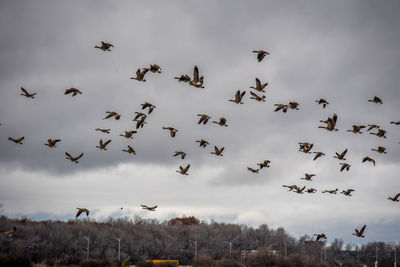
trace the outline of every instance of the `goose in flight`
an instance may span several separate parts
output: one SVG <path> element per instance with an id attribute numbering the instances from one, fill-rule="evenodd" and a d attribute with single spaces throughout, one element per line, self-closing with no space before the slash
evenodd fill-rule
<path id="1" fill-rule="evenodd" d="M 146 118 L 147 116 L 147 115 L 141 112 L 135 112 L 136 115 L 135 116 L 133 120 L 133 121 L 137 121 L 138 119 L 142 119 L 143 117 Z"/>
<path id="2" fill-rule="evenodd" d="M 273 111 L 276 112 L 278 111 L 281 110 L 285 113 L 287 112 L 288 106 L 289 105 L 281 104 L 274 104 L 275 107 L 276 105 L 276 109 Z"/>
<path id="3" fill-rule="evenodd" d="M 48 139 L 47 141 L 49 142 L 46 144 L 45 145 L 51 148 L 56 147 L 56 143 L 62 141 L 59 139 Z"/>
<path id="4" fill-rule="evenodd" d="M 383 102 L 379 97 L 375 96 L 373 99 L 369 100 L 368 101 L 368 102 L 372 102 L 378 104 L 383 104 Z"/>
<path id="5" fill-rule="evenodd" d="M 315 193 L 317 190 L 314 188 L 309 188 L 305 191 L 307 191 L 307 193 Z"/>
<path id="6" fill-rule="evenodd" d="M 400 125 L 400 121 L 391 121 L 390 124 Z"/>
<path id="7" fill-rule="evenodd" d="M 199 71 L 197 65 L 195 65 L 193 73 L 193 78 L 189 83 L 189 84 L 198 88 L 204 88 L 203 83 L 204 76 L 199 77 Z"/>
<path id="8" fill-rule="evenodd" d="M 178 132 L 178 130 L 172 127 L 162 127 L 162 129 L 169 130 L 170 134 L 171 137 L 175 137 L 177 132 Z"/>
<path id="9" fill-rule="evenodd" d="M 250 99 L 253 99 L 260 102 L 265 102 L 265 100 L 266 96 L 264 95 L 260 96 L 253 92 L 250 92 L 251 96 Z"/>
<path id="10" fill-rule="evenodd" d="M 69 159 L 71 162 L 78 163 L 80 162 L 78 161 L 84 154 L 85 153 L 81 153 L 79 156 L 75 157 L 72 157 L 69 153 L 65 152 L 66 157 L 67 155 L 66 159 Z"/>
<path id="11" fill-rule="evenodd" d="M 71 94 L 72 92 L 72 97 L 76 96 L 78 94 L 82 94 L 82 93 L 79 89 L 75 88 L 71 87 L 73 88 L 66 89 L 64 94 L 66 94 L 64 95 Z"/>
<path id="12" fill-rule="evenodd" d="M 216 146 L 214 146 L 214 151 L 209 153 L 214 154 L 217 156 L 223 156 L 223 153 L 222 155 L 224 148 L 225 147 L 220 148 L 220 149 Z"/>
<path id="13" fill-rule="evenodd" d="M 306 187 L 304 186 L 301 188 L 297 187 L 295 193 L 299 194 L 303 194 L 303 190 L 304 191 Z"/>
<path id="14" fill-rule="evenodd" d="M 289 108 L 293 110 L 299 110 L 298 105 L 299 107 L 299 103 L 294 101 L 290 102 L 289 103 Z"/>
<path id="15" fill-rule="evenodd" d="M 316 154 L 313 160 L 315 161 L 317 159 L 322 156 L 324 156 L 326 155 L 322 152 L 312 152 Z"/>
<path id="16" fill-rule="evenodd" d="M 375 128 L 378 129 L 380 128 L 380 126 L 375 124 L 367 124 L 369 125 L 366 125 L 370 127 L 366 130 L 369 131 Z"/>
<path id="17" fill-rule="evenodd" d="M 150 69 L 149 70 L 154 73 L 161 73 L 161 67 L 159 65 L 155 64 L 151 64 L 150 67 Z"/>
<path id="18" fill-rule="evenodd" d="M 20 94 L 28 98 L 32 98 L 32 100 L 37 93 L 30 93 L 25 89 L 22 87 L 21 86 L 21 91 L 24 92 Z"/>
<path id="19" fill-rule="evenodd" d="M 386 130 L 380 129 L 379 128 L 377 133 L 371 133 L 369 134 L 375 135 L 379 137 L 387 138 L 386 135 Z"/>
<path id="20" fill-rule="evenodd" d="M 337 194 L 338 188 L 334 189 L 336 190 L 326 190 L 322 191 L 322 193 Z"/>
<path id="21" fill-rule="evenodd" d="M 174 79 L 178 79 L 178 82 L 190 82 L 191 80 L 190 76 L 186 74 L 183 74 L 179 77 L 174 77 Z"/>
<path id="22" fill-rule="evenodd" d="M 311 174 L 305 173 L 305 177 L 299 178 L 302 179 L 309 181 L 312 181 L 312 177 L 317 175 L 313 174 Z"/>
<path id="23" fill-rule="evenodd" d="M 206 124 L 211 117 L 205 114 L 198 114 L 196 115 L 201 117 L 200 118 L 198 122 L 198 124 L 202 124 L 200 123 Z"/>
<path id="24" fill-rule="evenodd" d="M 136 129 L 143 128 L 144 124 L 147 124 L 147 122 L 145 122 L 146 117 L 142 117 L 138 120 L 136 120 Z"/>
<path id="25" fill-rule="evenodd" d="M 321 128 L 325 129 L 329 131 L 337 131 L 339 130 L 335 128 L 337 121 L 337 116 L 335 113 L 332 118 L 330 117 L 328 117 L 328 119 L 324 121 L 322 120 L 319 121 L 327 124 L 325 125 L 327 126 L 319 126 L 319 128 Z"/>
<path id="26" fill-rule="evenodd" d="M 109 43 L 101 41 L 101 46 L 93 46 L 96 48 L 100 49 L 104 51 L 111 51 L 111 49 L 109 48 L 114 47 L 111 43 Z"/>
<path id="27" fill-rule="evenodd" d="M 105 129 L 97 128 L 94 130 L 99 131 L 105 133 L 110 134 L 110 130 L 112 129 Z"/>
<path id="28" fill-rule="evenodd" d="M 358 237 L 364 238 L 364 235 L 363 234 L 365 230 L 366 226 L 365 224 L 359 231 L 356 227 L 355 231 L 356 232 L 351 234 L 354 235 Z"/>
<path id="29" fill-rule="evenodd" d="M 341 193 L 347 196 L 353 196 L 350 194 L 356 190 L 353 189 L 346 189 L 348 190 L 343 190 Z"/>
<path id="30" fill-rule="evenodd" d="M 350 164 L 346 163 L 340 163 L 338 164 L 342 165 L 340 169 L 340 173 L 341 172 L 346 169 L 346 171 L 350 171 L 349 170 L 351 166 Z"/>
<path id="31" fill-rule="evenodd" d="M 264 160 L 263 162 L 256 164 L 259 165 L 260 169 L 265 168 L 263 167 L 269 168 L 270 166 L 268 165 L 272 162 L 269 160 Z"/>
<path id="32" fill-rule="evenodd" d="M 175 151 L 174 156 L 173 154 L 174 157 L 179 156 L 182 158 L 180 159 L 185 159 L 186 155 L 186 153 L 182 151 Z"/>
<path id="33" fill-rule="evenodd" d="M 372 162 L 375 167 L 375 160 L 367 156 L 366 156 L 362 159 L 362 163 L 367 162 L 365 161 Z"/>
<path id="34" fill-rule="evenodd" d="M 124 149 L 121 151 L 126 152 L 129 154 L 133 154 L 136 155 L 136 153 L 134 149 L 130 146 L 128 144 L 127 148 L 128 146 L 128 149 Z"/>
<path id="35" fill-rule="evenodd" d="M 361 129 L 366 128 L 366 126 L 362 125 L 352 125 L 353 129 L 351 130 L 347 130 L 347 132 L 351 132 L 357 134 L 357 133 L 362 134 Z"/>
<path id="36" fill-rule="evenodd" d="M 89 210 L 85 208 L 77 208 L 78 210 L 76 216 L 77 219 L 82 213 L 86 213 L 87 217 L 89 216 Z"/>
<path id="37" fill-rule="evenodd" d="M 340 160 L 346 160 L 346 158 L 344 158 L 347 152 L 347 149 L 345 149 L 342 153 L 338 154 L 340 153 L 335 152 L 336 156 L 333 157 L 336 158 Z"/>
<path id="38" fill-rule="evenodd" d="M 17 138 L 8 137 L 8 140 L 12 141 L 16 144 L 20 144 L 20 145 L 24 144 L 22 142 L 24 138 L 24 135 L 23 137 Z"/>
<path id="39" fill-rule="evenodd" d="M 321 98 L 320 99 L 315 101 L 316 102 L 319 104 L 322 104 L 323 108 L 327 107 L 325 106 L 329 104 L 325 99 Z"/>
<path id="40" fill-rule="evenodd" d="M 235 95 L 235 99 L 234 100 L 230 99 L 229 101 L 233 102 L 237 104 L 243 104 L 242 99 L 243 97 L 246 93 L 246 91 L 240 92 L 240 90 L 238 90 Z"/>
<path id="41" fill-rule="evenodd" d="M 190 164 L 189 164 L 184 168 L 181 166 L 179 166 L 180 169 L 175 172 L 177 172 L 183 175 L 188 175 L 188 173 L 187 173 L 190 167 Z"/>
<path id="42" fill-rule="evenodd" d="M 382 154 L 387 154 L 386 149 L 385 147 L 379 146 L 378 145 L 378 149 L 372 149 L 370 150 L 375 151 Z"/>
<path id="43" fill-rule="evenodd" d="M 145 78 L 144 80 L 145 74 L 150 70 L 147 68 L 143 68 L 143 69 L 141 72 L 140 69 L 141 68 L 137 69 L 136 73 L 136 77 L 132 77 L 129 79 L 137 79 L 135 80 L 145 82 L 146 80 Z"/>
<path id="44" fill-rule="evenodd" d="M 152 113 L 152 111 L 157 107 L 155 106 L 149 102 L 146 102 L 142 104 L 141 103 L 142 109 L 143 110 L 147 108 L 149 108 L 148 113 L 148 114 Z"/>
<path id="45" fill-rule="evenodd" d="M 125 131 L 125 134 L 121 134 L 119 135 L 128 139 L 132 139 L 133 134 L 137 133 L 137 131 L 132 130 L 130 131 Z"/>
<path id="46" fill-rule="evenodd" d="M 323 233 L 319 233 L 321 234 L 314 234 L 316 237 L 316 242 L 317 242 L 321 239 L 327 239 L 327 236 Z"/>
<path id="47" fill-rule="evenodd" d="M 116 112 L 112 111 L 107 111 L 104 113 L 108 113 L 107 114 L 106 116 L 103 120 L 113 117 L 116 119 L 114 120 L 119 120 L 121 116 L 121 115 Z"/>
<path id="48" fill-rule="evenodd" d="M 8 236 L 11 237 L 14 235 L 17 229 L 14 225 L 11 230 L 5 231 L 3 233 Z"/>
<path id="49" fill-rule="evenodd" d="M 300 146 L 299 151 L 303 151 L 302 150 L 309 147 L 310 145 L 312 148 L 313 144 L 312 143 L 304 142 L 300 142 L 298 143 Z"/>
<path id="50" fill-rule="evenodd" d="M 254 169 L 250 167 L 247 167 L 247 169 L 253 173 L 257 173 L 258 174 L 259 173 L 259 169 Z"/>
<path id="51" fill-rule="evenodd" d="M 227 121 L 225 118 L 221 117 L 217 123 L 217 121 L 213 121 L 213 123 L 215 123 L 221 126 L 223 126 L 228 127 L 227 123 L 226 125 Z"/>
<path id="52" fill-rule="evenodd" d="M 399 202 L 400 193 L 397 193 L 396 195 L 392 197 L 390 196 L 386 199 L 388 199 L 394 202 Z"/>
<path id="53" fill-rule="evenodd" d="M 289 191 L 297 190 L 298 188 L 298 186 L 296 185 L 282 185 L 282 187 L 286 187 L 289 188 Z"/>
<path id="54" fill-rule="evenodd" d="M 264 87 L 265 88 L 268 84 L 268 82 L 263 84 L 261 82 L 258 78 L 255 78 L 256 82 L 256 87 L 251 86 L 249 87 L 259 92 L 263 92 L 265 93 Z"/>
<path id="55" fill-rule="evenodd" d="M 310 152 L 313 147 L 313 144 L 304 143 L 300 143 L 299 142 L 300 146 L 299 152 L 300 151 L 307 154 L 311 154 L 311 152 Z"/>
<path id="56" fill-rule="evenodd" d="M 200 146 L 200 147 L 205 148 L 208 144 L 209 146 L 209 142 L 203 139 L 199 139 L 201 140 L 197 140 L 194 142 L 198 142 Z"/>
<path id="57" fill-rule="evenodd" d="M 155 211 L 155 210 L 158 206 L 157 205 L 153 206 L 140 205 L 142 208 L 143 209 L 150 211 Z"/>
<path id="58" fill-rule="evenodd" d="M 258 62 L 261 62 L 264 58 L 265 56 L 270 54 L 270 53 L 264 50 L 254 50 L 251 52 L 256 53 L 257 53 L 257 58 Z"/>

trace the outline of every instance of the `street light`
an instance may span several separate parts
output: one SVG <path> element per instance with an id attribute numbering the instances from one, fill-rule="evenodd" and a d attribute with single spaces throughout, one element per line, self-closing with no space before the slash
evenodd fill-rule
<path id="1" fill-rule="evenodd" d="M 225 241 L 225 243 L 229 244 L 229 250 L 230 260 L 232 258 L 231 255 L 232 257 L 231 251 L 232 253 L 232 242 Z"/>
<path id="2" fill-rule="evenodd" d="M 194 243 L 195 247 L 195 266 L 197 266 L 197 241 L 195 240 L 189 240 Z"/>
<path id="3" fill-rule="evenodd" d="M 118 242 L 118 262 L 120 262 L 120 243 L 121 239 L 116 237 L 115 238 Z"/>
<path id="4" fill-rule="evenodd" d="M 83 236 L 84 239 L 86 239 L 88 244 L 87 245 L 87 260 L 89 260 L 89 253 L 90 245 L 90 241 L 89 237 Z"/>

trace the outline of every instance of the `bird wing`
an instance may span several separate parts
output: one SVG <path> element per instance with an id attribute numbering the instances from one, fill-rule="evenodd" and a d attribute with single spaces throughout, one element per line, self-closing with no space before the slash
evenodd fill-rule
<path id="1" fill-rule="evenodd" d="M 189 164 L 182 170 L 185 172 L 187 172 L 190 167 L 190 164 Z"/>
<path id="2" fill-rule="evenodd" d="M 106 146 L 111 142 L 111 138 L 110 140 L 107 141 L 102 145 Z"/>
<path id="3" fill-rule="evenodd" d="M 72 159 L 72 157 L 69 153 L 65 152 L 66 156 L 71 159 Z"/>
<path id="4" fill-rule="evenodd" d="M 29 94 L 26 89 L 25 90 L 22 86 L 21 88 L 22 92 L 26 95 L 30 95 Z"/>
<path id="5" fill-rule="evenodd" d="M 256 82 L 256 88 L 261 88 L 262 87 L 261 84 L 260 80 L 257 78 L 255 78 Z"/>
<path id="6" fill-rule="evenodd" d="M 195 65 L 193 73 L 193 77 L 194 75 L 193 80 L 194 82 L 198 82 L 199 80 L 199 74 L 197 65 Z"/>
<path id="7" fill-rule="evenodd" d="M 140 69 L 141 68 L 137 69 L 136 74 L 137 77 L 140 77 L 141 75 Z"/>
<path id="8" fill-rule="evenodd" d="M 361 235 L 364 233 L 366 226 L 365 224 L 360 230 L 359 233 Z"/>
<path id="9" fill-rule="evenodd" d="M 256 98 L 260 98 L 258 95 L 253 92 L 250 92 L 251 95 Z"/>
<path id="10" fill-rule="evenodd" d="M 82 209 L 79 209 L 76 215 L 76 218 L 80 217 L 78 216 L 84 211 Z"/>
<path id="11" fill-rule="evenodd" d="M 77 160 L 81 158 L 84 154 L 85 153 L 81 153 L 80 155 L 75 158 Z"/>
<path id="12" fill-rule="evenodd" d="M 400 193 L 399 193 L 395 195 L 394 198 L 396 200 L 400 197 Z"/>

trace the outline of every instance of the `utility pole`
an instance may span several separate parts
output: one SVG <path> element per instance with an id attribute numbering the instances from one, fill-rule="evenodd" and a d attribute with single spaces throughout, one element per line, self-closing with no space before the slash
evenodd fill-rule
<path id="1" fill-rule="evenodd" d="M 192 241 L 194 243 L 195 247 L 195 266 L 197 266 L 197 241 L 195 240 L 189 240 Z"/>
<path id="2" fill-rule="evenodd" d="M 84 236 L 83 238 L 87 240 L 87 260 L 89 260 L 89 253 L 90 245 L 90 241 L 89 237 Z"/>
<path id="3" fill-rule="evenodd" d="M 394 252 L 394 267 L 398 266 L 397 265 L 397 260 L 396 251 L 396 247 L 395 245 Z"/>
<path id="4" fill-rule="evenodd" d="M 225 243 L 229 244 L 229 249 L 230 261 L 232 258 L 232 242 L 225 241 Z"/>
<path id="5" fill-rule="evenodd" d="M 378 248 L 376 245 L 376 256 L 375 267 L 378 267 Z"/>
<path id="6" fill-rule="evenodd" d="M 115 238 L 118 242 L 118 262 L 120 262 L 120 243 L 121 239 L 120 238 L 116 238 L 115 236 Z"/>
<path id="7" fill-rule="evenodd" d="M 287 257 L 287 249 L 286 238 L 284 241 L 285 257 Z"/>

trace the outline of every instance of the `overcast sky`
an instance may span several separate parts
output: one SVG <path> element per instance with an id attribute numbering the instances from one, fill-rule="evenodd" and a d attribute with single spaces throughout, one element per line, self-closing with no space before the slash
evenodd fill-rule
<path id="1" fill-rule="evenodd" d="M 395 1 L 362 1 L 127 1 L 35 1 L 0 1 L 0 200 L 7 216 L 40 219 L 73 219 L 77 206 L 91 209 L 90 217 L 101 220 L 110 216 L 139 216 L 164 220 L 176 216 L 193 215 L 201 219 L 245 224 L 256 227 L 265 223 L 274 228 L 281 226 L 295 236 L 325 232 L 329 241 L 339 237 L 349 243 L 361 243 L 373 241 L 396 241 L 400 239 L 400 204 L 386 199 L 400 192 L 400 127 L 389 122 L 400 120 L 400 58 L 399 3 Z M 134 114 L 146 100 L 157 106 L 146 119 L 147 123 L 130 141 L 118 135 L 127 130 L 135 130 Z M 387 139 L 372 135 L 363 128 L 363 135 L 346 132 L 356 124 L 365 125 L 375 123 L 387 131 Z M 204 90 L 173 79 L 182 74 L 192 75 L 195 64 L 204 78 Z M 255 76 L 268 83 L 265 103 L 250 99 L 250 86 L 255 86 Z M 161 66 L 162 73 L 146 73 L 146 83 L 130 79 L 138 69 L 155 63 Z M 319 190 L 314 194 L 296 194 L 283 188 L 283 184 L 313 187 Z M 313 161 L 314 154 L 300 153 L 298 142 L 314 143 L 312 151 L 322 151 L 327 155 Z M 319 129 L 320 122 L 337 113 L 337 133 Z M 274 104 L 291 102 L 299 102 L 299 111 L 274 112 Z M 346 149 L 350 171 L 340 172 L 339 162 L 333 155 Z M 353 196 L 321 194 L 324 189 L 353 189 Z M 238 89 L 247 91 L 242 106 L 229 101 Z M 263 168 L 257 175 L 248 171 L 247 167 L 256 168 L 265 158 L 271 161 L 270 168 Z M 363 241 L 350 234 L 365 223 L 367 227 Z M 93 48 L 102 41 L 115 45 L 109 53 Z M 121 113 L 121 120 L 103 120 L 108 110 Z M 34 100 L 21 96 L 20 86 L 37 93 Z M 75 156 L 84 153 L 78 164 L 65 160 L 65 151 Z M 198 115 L 204 113 L 213 118 L 205 125 L 197 125 Z M 141 209 L 139 204 L 158 205 L 158 210 L 152 214 Z M 55 149 L 44 146 L 48 138 L 62 139 Z M 112 141 L 105 152 L 96 148 L 100 139 Z M 269 52 L 262 62 L 258 62 L 254 51 L 261 49 Z M 64 95 L 65 88 L 80 88 L 82 95 Z M 222 158 L 211 154 L 214 145 L 225 148 Z M 189 176 L 180 175 L 176 170 L 190 163 Z M 210 122 L 221 117 L 227 118 L 228 128 Z M 174 139 L 162 126 L 175 127 L 179 131 Z M 22 145 L 14 144 L 7 137 L 25 137 Z M 324 97 L 330 104 L 324 109 L 314 101 Z M 188 154 L 184 160 L 171 155 L 180 149 Z M 211 144 L 203 149 L 194 140 L 207 139 Z M 385 146 L 388 154 L 379 154 L 370 149 Z M 367 102 L 377 95 L 383 100 L 383 105 Z M 135 156 L 122 152 L 129 145 L 137 151 Z M 376 165 L 361 162 L 366 155 L 375 159 Z M 317 174 L 312 181 L 301 180 L 305 173 Z M 94 131 L 98 128 L 111 128 L 110 135 Z"/>

